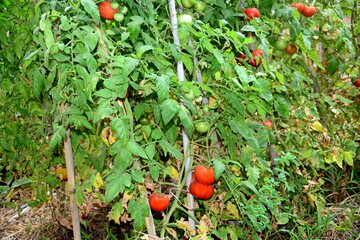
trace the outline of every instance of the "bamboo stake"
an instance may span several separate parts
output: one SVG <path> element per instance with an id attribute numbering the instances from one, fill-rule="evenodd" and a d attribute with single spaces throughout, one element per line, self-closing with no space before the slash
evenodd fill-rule
<path id="1" fill-rule="evenodd" d="M 70 200 L 71 213 L 73 230 L 74 240 L 81 240 L 80 220 L 78 207 L 76 203 L 75 192 L 75 182 L 74 163 L 74 159 L 72 150 L 71 139 L 71 132 L 69 127 L 66 131 L 66 138 L 64 141 L 64 146 L 66 165 L 68 180 L 68 189 Z M 68 106 L 68 103 L 66 103 L 65 107 L 67 110 Z"/>
<path id="2" fill-rule="evenodd" d="M 191 167 L 191 161 L 189 153 L 189 137 L 187 132 L 183 129 L 182 131 L 183 143 L 185 163 L 185 173 L 189 173 L 186 182 L 186 186 L 187 184 L 188 188 L 192 180 L 192 175 L 190 171 L 189 170 Z M 178 34 L 178 26 L 176 10 L 175 5 L 175 0 L 169 0 L 169 6 L 171 21 L 171 28 L 174 40 L 174 44 L 179 45 L 180 45 L 180 42 Z M 185 80 L 183 63 L 181 60 L 177 62 L 177 74 L 179 81 L 183 81 Z M 195 221 L 189 216 L 194 216 L 194 211 L 192 210 L 188 210 L 189 215 L 188 220 L 190 224 L 190 228 L 195 231 Z M 192 209 L 194 208 L 194 199 L 192 195 L 193 194 L 187 193 L 187 199 L 189 208 Z M 180 105 L 182 108 L 186 108 L 185 107 L 182 102 Z"/>

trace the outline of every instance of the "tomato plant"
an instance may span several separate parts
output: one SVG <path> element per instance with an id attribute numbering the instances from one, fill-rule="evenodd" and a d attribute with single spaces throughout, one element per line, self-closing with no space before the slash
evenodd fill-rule
<path id="1" fill-rule="evenodd" d="M 304 4 L 300 3 L 293 3 L 289 6 L 296 8 L 297 8 L 298 12 L 302 13 L 303 12 L 305 7 Z"/>
<path id="2" fill-rule="evenodd" d="M 200 121 L 200 122 L 195 123 L 195 128 L 198 132 L 202 133 L 206 133 L 209 129 L 210 128 L 210 124 L 209 123 L 204 121 Z"/>
<path id="3" fill-rule="evenodd" d="M 211 184 L 215 182 L 214 169 L 215 168 L 211 167 L 208 168 L 202 165 L 195 167 L 194 174 L 195 180 L 196 180 L 201 183 L 206 184 Z"/>
<path id="4" fill-rule="evenodd" d="M 214 187 L 211 185 L 201 183 L 195 180 L 196 181 L 192 181 L 189 187 L 189 191 L 194 197 L 204 200 L 210 199 L 214 192 Z"/>
<path id="5" fill-rule="evenodd" d="M 259 66 L 262 62 L 263 54 L 261 49 L 258 49 L 252 52 L 252 58 L 253 59 L 249 60 L 249 64 L 253 66 Z"/>
<path id="6" fill-rule="evenodd" d="M 291 55 L 295 54 L 297 52 L 297 48 L 295 44 L 293 43 L 288 43 L 285 49 L 286 52 Z"/>
<path id="7" fill-rule="evenodd" d="M 260 13 L 258 9 L 256 8 L 247 8 L 249 9 L 245 9 L 244 12 L 247 17 L 247 19 L 246 17 L 247 21 L 249 21 L 255 18 L 259 18 L 260 17 Z"/>
<path id="8" fill-rule="evenodd" d="M 316 8 L 312 5 L 310 6 L 305 6 L 303 12 L 302 10 L 302 14 L 306 17 L 312 17 L 316 12 Z"/>
<path id="9" fill-rule="evenodd" d="M 164 194 L 158 193 L 153 193 L 149 198 L 149 204 L 151 209 L 155 211 L 161 211 L 165 210 L 169 206 L 170 202 L 169 196 Z"/>
<path id="10" fill-rule="evenodd" d="M 108 20 L 114 20 L 114 14 L 120 10 L 118 9 L 113 9 L 111 6 L 112 3 L 109 1 L 102 1 L 98 6 L 99 12 L 101 17 Z"/>

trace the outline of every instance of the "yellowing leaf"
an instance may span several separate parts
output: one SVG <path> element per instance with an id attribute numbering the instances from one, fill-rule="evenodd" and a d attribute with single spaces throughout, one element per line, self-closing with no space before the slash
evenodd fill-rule
<path id="1" fill-rule="evenodd" d="M 97 172 L 94 183 L 93 182 L 93 186 L 97 189 L 99 189 L 102 185 L 103 187 L 103 181 L 99 172 L 98 174 Z"/>
<path id="2" fill-rule="evenodd" d="M 101 133 L 101 137 L 105 144 L 108 146 L 110 145 L 108 139 L 110 135 L 110 129 L 111 128 L 107 127 L 103 129 Z"/>
<path id="3" fill-rule="evenodd" d="M 239 213 L 236 205 L 230 202 L 229 202 L 226 207 L 226 208 L 234 217 L 234 218 L 238 219 L 239 217 Z"/>
<path id="4" fill-rule="evenodd" d="M 178 180 L 179 178 L 179 174 L 177 170 L 172 166 L 168 166 L 167 169 L 167 174 L 172 178 Z"/>
<path id="5" fill-rule="evenodd" d="M 343 154 L 345 161 L 348 165 L 353 166 L 353 157 L 351 153 L 349 152 L 344 152 Z"/>
<path id="6" fill-rule="evenodd" d="M 327 133 L 327 129 L 323 127 L 321 123 L 317 121 L 315 122 L 314 123 L 310 125 L 312 129 L 317 131 L 325 133 L 326 131 Z"/>

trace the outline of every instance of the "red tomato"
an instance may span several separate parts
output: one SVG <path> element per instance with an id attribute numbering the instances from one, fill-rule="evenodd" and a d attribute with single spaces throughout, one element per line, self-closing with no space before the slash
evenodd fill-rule
<path id="1" fill-rule="evenodd" d="M 262 50 L 260 49 L 258 49 L 253 52 L 252 53 L 252 58 L 249 62 L 250 65 L 255 66 L 259 66 L 262 62 L 262 56 L 263 58 Z"/>
<path id="2" fill-rule="evenodd" d="M 238 64 L 243 65 L 245 61 L 245 57 L 246 58 L 244 54 L 243 53 L 239 53 L 236 57 L 236 60 Z"/>
<path id="3" fill-rule="evenodd" d="M 302 3 L 293 3 L 289 6 L 294 7 L 298 9 L 298 12 L 302 13 L 305 7 Z"/>
<path id="4" fill-rule="evenodd" d="M 194 197 L 205 200 L 209 199 L 213 194 L 214 192 L 214 187 L 211 185 L 201 183 L 195 180 L 196 181 L 192 181 L 189 187 L 190 192 Z"/>
<path id="5" fill-rule="evenodd" d="M 111 2 L 109 1 L 102 1 L 98 6 L 99 12 L 101 17 L 108 20 L 114 20 L 114 14 L 119 11 L 119 9 L 115 9 L 111 8 Z"/>
<path id="6" fill-rule="evenodd" d="M 247 21 L 249 21 L 255 18 L 259 18 L 260 17 L 260 13 L 257 8 L 247 8 L 249 9 L 245 9 L 244 12 L 245 13 L 247 17 Z"/>
<path id="7" fill-rule="evenodd" d="M 194 176 L 195 180 L 196 180 L 201 183 L 206 184 L 211 184 L 215 182 L 214 169 L 213 167 L 208 168 L 202 165 L 198 166 L 197 166 L 194 171 Z"/>
<path id="8" fill-rule="evenodd" d="M 302 14 L 306 17 L 310 17 L 312 16 L 316 13 L 316 9 L 315 7 L 311 5 L 312 6 L 305 6 L 303 12 L 302 10 Z"/>
<path id="9" fill-rule="evenodd" d="M 160 193 L 153 193 L 149 198 L 149 204 L 151 209 L 155 211 L 162 211 L 166 209 L 169 205 L 170 204 L 170 200 L 168 196 L 169 195 L 167 195 Z"/>
<path id="10" fill-rule="evenodd" d="M 270 120 L 266 120 L 264 124 L 265 126 L 269 128 L 273 128 L 273 125 L 271 121 Z"/>
<path id="11" fill-rule="evenodd" d="M 354 83 L 353 81 L 353 85 L 357 87 L 360 87 L 360 77 L 358 77 L 357 80 L 356 79 Z"/>
<path id="12" fill-rule="evenodd" d="M 297 48 L 295 44 L 293 43 L 288 43 L 285 49 L 286 52 L 291 55 L 295 54 L 297 52 Z"/>

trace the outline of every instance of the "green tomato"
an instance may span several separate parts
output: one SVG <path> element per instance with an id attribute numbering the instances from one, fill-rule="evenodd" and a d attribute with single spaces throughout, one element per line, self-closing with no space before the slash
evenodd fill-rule
<path id="1" fill-rule="evenodd" d="M 282 57 L 284 52 L 282 51 L 276 50 L 276 48 L 273 52 L 274 55 L 279 58 Z"/>
<path id="2" fill-rule="evenodd" d="M 124 14 L 125 16 L 128 11 L 128 8 L 125 6 L 124 6 L 120 8 L 120 13 Z"/>
<path id="3" fill-rule="evenodd" d="M 192 0 L 182 0 L 182 4 L 185 8 L 189 8 L 194 7 L 192 6 L 196 3 Z"/>
<path id="4" fill-rule="evenodd" d="M 112 2 L 110 6 L 111 6 L 112 9 L 118 9 L 119 7 L 119 3 L 116 2 Z"/>
<path id="5" fill-rule="evenodd" d="M 206 113 L 208 113 L 210 109 L 209 108 L 206 104 L 203 108 L 203 112 Z"/>
<path id="6" fill-rule="evenodd" d="M 184 94 L 184 95 L 187 99 L 194 100 L 195 96 L 193 92 L 194 91 L 191 91 Z"/>
<path id="7" fill-rule="evenodd" d="M 196 124 L 195 122 L 195 127 L 196 131 L 201 132 L 199 133 L 204 133 L 208 132 L 209 128 L 210 128 L 210 124 L 207 122 L 197 122 Z"/>
<path id="8" fill-rule="evenodd" d="M 285 49 L 288 43 L 286 40 L 282 39 L 278 39 L 275 43 L 274 48 L 275 46 L 275 49 L 282 51 Z"/>
<path id="9" fill-rule="evenodd" d="M 119 22 L 122 22 L 124 19 L 124 14 L 123 14 L 119 12 L 118 12 L 114 14 L 114 19 Z"/>
<path id="10" fill-rule="evenodd" d="M 201 103 L 203 99 L 202 96 L 198 96 L 200 97 L 195 98 L 195 102 L 200 103 Z"/>
<path id="11" fill-rule="evenodd" d="M 179 14 L 178 21 L 180 23 L 187 24 L 191 24 L 193 23 L 193 19 L 191 15 L 187 14 L 181 14 L 180 16 Z"/>
<path id="12" fill-rule="evenodd" d="M 196 12 L 200 12 L 204 10 L 206 7 L 206 3 L 201 1 L 197 1 L 194 5 L 193 7 Z"/>

